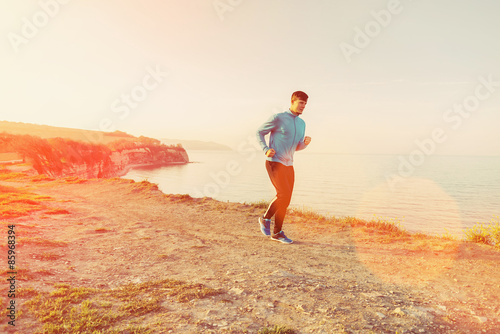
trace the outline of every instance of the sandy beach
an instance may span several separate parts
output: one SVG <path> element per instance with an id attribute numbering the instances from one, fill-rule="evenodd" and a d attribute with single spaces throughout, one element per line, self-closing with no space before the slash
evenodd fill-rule
<path id="1" fill-rule="evenodd" d="M 10 209 L 2 209 L 1 230 L 2 273 L 1 300 L 4 311 L 13 299 L 16 306 L 15 326 L 9 325 L 8 309 L 0 319 L 0 331 L 12 333 L 88 333 L 275 333 L 354 333 L 498 333 L 500 329 L 500 277 L 498 268 L 500 252 L 492 247 L 451 239 L 384 231 L 353 220 L 329 221 L 311 213 L 291 212 L 284 226 L 288 236 L 296 241 L 288 246 L 271 240 L 259 232 L 257 218 L 265 210 L 257 205 L 221 202 L 207 198 L 193 199 L 188 196 L 162 194 L 154 184 L 118 179 L 44 178 L 11 166 L 0 175 L 3 200 L 18 194 Z M 7 261 L 9 229 L 15 229 L 16 243 L 15 269 L 16 273 L 15 298 L 9 298 L 9 269 Z"/>

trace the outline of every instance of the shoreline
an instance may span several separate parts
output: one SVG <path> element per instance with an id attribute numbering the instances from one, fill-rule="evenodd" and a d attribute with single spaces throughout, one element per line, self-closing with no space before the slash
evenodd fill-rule
<path id="1" fill-rule="evenodd" d="M 121 178 L 132 170 L 135 169 L 153 169 L 170 166 L 177 165 L 183 165 L 191 163 L 190 161 L 186 162 L 174 162 L 162 163 L 142 164 L 131 164 L 126 166 L 123 170 L 118 173 L 115 177 L 119 177 Z"/>
<path id="2" fill-rule="evenodd" d="M 400 220 L 402 226 L 413 231 L 440 235 L 449 233 L 462 238 L 465 230 L 480 222 L 487 225 L 499 215 L 497 202 L 498 194 L 493 185 L 485 186 L 484 191 L 477 192 L 477 188 L 470 189 L 467 185 L 477 184 L 477 177 L 463 181 L 465 188 L 457 193 L 453 187 L 456 180 L 452 177 L 443 180 L 439 178 L 433 179 L 428 174 L 428 179 L 409 178 L 399 182 L 400 190 L 393 192 L 383 179 L 376 178 L 379 165 L 383 162 L 383 158 L 365 161 L 364 157 L 359 163 L 372 162 L 376 168 L 367 168 L 366 180 L 352 183 L 343 183 L 334 171 L 327 173 L 325 168 L 317 175 L 309 175 L 312 167 L 306 158 L 297 162 L 296 176 L 301 185 L 297 184 L 292 200 L 292 205 L 299 207 L 305 206 L 326 215 L 347 216 L 354 216 L 370 220 L 374 214 L 387 220 L 391 219 Z M 189 157 L 193 160 L 205 161 L 204 166 L 193 165 L 178 172 L 188 180 L 201 180 L 195 183 L 187 182 L 183 184 L 176 176 L 177 171 L 165 169 L 161 171 L 147 171 L 149 180 L 160 184 L 161 188 L 195 196 L 211 196 L 219 200 L 243 202 L 258 201 L 265 199 L 270 201 L 273 195 L 267 175 L 259 173 L 262 169 L 260 156 L 253 157 L 253 162 L 247 164 L 246 156 L 234 151 L 231 155 L 204 153 L 200 155 L 194 153 Z M 227 182 L 228 178 L 224 174 L 224 162 L 236 160 L 242 168 L 242 172 Z M 340 171 L 348 172 L 341 163 L 351 165 L 358 160 L 338 161 Z M 351 176 L 366 175 L 361 171 L 354 171 Z M 467 200 L 468 196 L 478 197 L 473 201 Z M 325 182 L 313 181 L 321 177 Z M 485 180 L 491 180 L 489 171 Z"/>

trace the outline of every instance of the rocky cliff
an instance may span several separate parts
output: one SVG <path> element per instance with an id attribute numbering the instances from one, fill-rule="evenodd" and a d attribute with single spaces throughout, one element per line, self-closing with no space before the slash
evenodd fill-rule
<path id="1" fill-rule="evenodd" d="M 15 152 L 22 156 L 24 161 L 30 163 L 39 174 L 45 174 L 53 177 L 76 176 L 82 178 L 103 178 L 121 176 L 125 174 L 130 167 L 143 166 L 188 163 L 189 159 L 186 150 L 180 146 L 167 146 L 154 139 L 143 137 L 113 142 L 107 145 L 76 141 L 60 138 L 43 139 L 39 137 L 24 135 L 13 135 L 3 133 L 0 137 L 0 151 L 7 152 Z"/>

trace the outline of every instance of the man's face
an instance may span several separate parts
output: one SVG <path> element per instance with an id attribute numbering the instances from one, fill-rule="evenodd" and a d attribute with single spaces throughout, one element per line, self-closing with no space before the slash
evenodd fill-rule
<path id="1" fill-rule="evenodd" d="M 300 115 L 302 114 L 305 107 L 307 103 L 308 102 L 300 99 L 297 99 L 292 102 L 290 109 L 293 113 Z"/>

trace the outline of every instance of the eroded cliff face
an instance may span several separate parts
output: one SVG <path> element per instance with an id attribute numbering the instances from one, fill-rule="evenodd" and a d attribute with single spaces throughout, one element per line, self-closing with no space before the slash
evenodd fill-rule
<path id="1" fill-rule="evenodd" d="M 63 177 L 72 176 L 89 179 L 92 178 L 106 178 L 123 176 L 132 167 L 157 165 L 162 166 L 172 164 L 183 164 L 189 162 L 189 158 L 185 149 L 175 148 L 163 148 L 152 151 L 144 148 L 134 149 L 111 152 L 109 156 L 92 163 L 65 163 L 62 168 L 55 170 L 48 164 L 39 165 L 36 169 L 39 174 L 45 174 L 56 177 Z"/>
<path id="2" fill-rule="evenodd" d="M 154 152 L 144 149 L 125 150 L 120 152 L 113 152 L 110 158 L 114 166 L 111 172 L 112 175 L 107 175 L 103 177 L 121 176 L 125 174 L 130 167 L 145 166 L 154 166 L 156 165 L 161 166 L 173 164 L 181 164 L 190 162 L 187 152 L 183 149 L 172 149 L 168 148 L 157 152 Z"/>
<path id="3" fill-rule="evenodd" d="M 105 144 L 77 141 L 60 137 L 47 139 L 29 135 L 19 135 L 4 133 L 0 133 L 0 154 L 6 155 L 13 154 L 32 165 L 38 174 L 43 174 L 53 177 L 75 176 L 82 178 L 103 178 L 121 176 L 125 174 L 129 168 L 139 166 L 160 166 L 164 165 L 188 163 L 189 159 L 186 150 L 179 145 L 173 146 L 164 145 L 158 140 L 142 136 L 138 138 L 132 136 Z"/>

